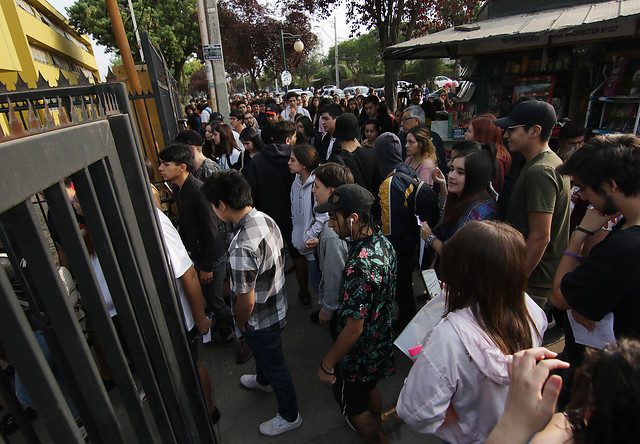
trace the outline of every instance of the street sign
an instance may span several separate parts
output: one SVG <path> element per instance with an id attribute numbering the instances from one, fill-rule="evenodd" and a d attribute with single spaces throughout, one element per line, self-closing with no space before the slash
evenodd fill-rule
<path id="1" fill-rule="evenodd" d="M 223 60 L 222 50 L 222 46 L 218 44 L 208 44 L 208 45 L 202 45 L 203 51 L 204 60 Z"/>
<path id="2" fill-rule="evenodd" d="M 282 85 L 286 86 L 290 85 L 292 81 L 292 77 L 291 73 L 287 70 L 283 70 L 281 74 L 281 81 Z"/>

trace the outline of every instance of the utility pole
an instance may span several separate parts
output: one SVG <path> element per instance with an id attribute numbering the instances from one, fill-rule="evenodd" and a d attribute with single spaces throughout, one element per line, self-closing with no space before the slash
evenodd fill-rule
<path id="1" fill-rule="evenodd" d="M 211 61 L 215 90 L 215 95 L 217 103 L 217 109 L 227 120 L 230 112 L 229 97 L 227 87 L 223 55 L 217 7 L 217 0 L 206 0 L 207 12 L 208 31 L 210 44 L 219 46 L 220 50 L 220 57 Z"/>
<path id="2" fill-rule="evenodd" d="M 334 31 L 335 53 L 335 60 L 336 82 L 336 86 L 339 90 L 340 89 L 339 68 L 338 46 L 337 27 L 337 19 L 335 14 L 334 16 Z"/>
<path id="3" fill-rule="evenodd" d="M 197 10 L 200 33 L 203 47 L 209 44 L 209 36 L 205 11 L 204 0 L 197 0 Z M 211 65 L 211 61 L 205 58 L 204 62 L 209 90 L 209 95 L 211 99 L 211 103 L 210 104 L 213 109 L 217 111 L 216 94 L 214 86 L 213 70 Z"/>

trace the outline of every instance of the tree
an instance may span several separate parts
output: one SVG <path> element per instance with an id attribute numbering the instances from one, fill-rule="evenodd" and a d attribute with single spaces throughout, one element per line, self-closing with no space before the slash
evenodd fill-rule
<path id="1" fill-rule="evenodd" d="M 372 77 L 378 75 L 383 69 L 383 64 L 380 57 L 377 33 L 375 29 L 365 34 L 359 36 L 339 43 L 338 48 L 340 65 L 344 64 L 345 69 L 351 72 L 351 80 L 358 85 L 370 84 Z M 335 47 L 331 47 L 325 65 L 329 68 L 329 64 L 335 72 Z"/>
<path id="2" fill-rule="evenodd" d="M 235 75 L 247 74 L 251 80 L 251 86 L 254 91 L 258 91 L 263 86 L 273 80 L 283 68 L 282 63 L 279 30 L 293 34 L 299 35 L 305 47 L 302 53 L 298 53 L 293 50 L 293 40 L 285 40 L 285 49 L 287 68 L 295 73 L 295 68 L 301 65 L 308 55 L 317 46 L 317 38 L 311 31 L 311 24 L 308 16 L 300 11 L 279 10 L 285 20 L 281 21 L 274 18 L 277 12 L 260 3 L 256 0 L 223 0 L 218 3 L 218 9 L 226 71 L 230 74 Z M 261 85 L 259 79 L 268 69 L 274 74 Z"/>
<path id="3" fill-rule="evenodd" d="M 409 39 L 413 37 L 418 15 L 422 11 L 425 0 L 347 0 L 348 16 L 354 32 L 362 25 L 373 27 L 378 33 L 379 50 L 381 54 L 388 47 Z M 404 62 L 397 60 L 384 60 L 385 72 L 385 93 L 387 105 L 393 110 L 397 101 L 397 85 L 398 75 L 402 68 Z M 317 15 L 328 15 L 331 9 L 335 7 L 341 0 L 288 0 L 290 7 L 311 12 Z"/>
<path id="4" fill-rule="evenodd" d="M 200 39 L 195 0 L 173 1 L 150 0 L 150 1 L 137 0 L 133 2 L 133 7 L 139 29 L 147 31 L 151 39 L 161 50 L 169 67 L 173 72 L 174 77 L 180 81 L 184 62 L 195 52 L 200 48 Z M 69 24 L 81 33 L 91 34 L 98 43 L 107 47 L 107 51 L 118 53 L 117 43 L 114 35 L 112 26 L 103 0 L 77 0 L 74 4 L 66 9 L 69 15 Z M 118 0 L 121 15 L 134 59 L 141 60 L 129 12 L 127 0 Z"/>
<path id="5" fill-rule="evenodd" d="M 462 24 L 475 22 L 477 19 L 477 14 L 484 1 L 482 0 L 425 0 L 423 7 L 419 14 L 416 29 L 418 35 L 431 33 Z"/>

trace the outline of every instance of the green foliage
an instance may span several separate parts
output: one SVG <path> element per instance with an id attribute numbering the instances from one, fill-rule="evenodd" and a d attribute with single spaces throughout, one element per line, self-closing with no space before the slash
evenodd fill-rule
<path id="1" fill-rule="evenodd" d="M 417 35 L 421 35 L 438 31 L 455 26 L 476 21 L 477 13 L 485 0 L 424 0 L 424 4 L 421 10 L 416 27 Z"/>
<path id="2" fill-rule="evenodd" d="M 380 58 L 380 53 L 378 39 L 376 30 L 373 30 L 360 36 L 338 43 L 338 50 L 341 79 L 346 80 L 347 84 L 362 85 L 368 85 L 371 81 L 372 77 L 377 75 L 384 70 L 384 66 Z M 330 47 L 328 55 L 324 63 L 325 67 L 334 71 L 329 77 L 335 81 L 335 47 Z M 345 72 L 344 78 L 342 73 L 343 69 Z"/>
<path id="3" fill-rule="evenodd" d="M 147 31 L 151 39 L 161 50 L 169 67 L 173 70 L 175 78 L 180 79 L 183 66 L 185 62 L 200 46 L 200 39 L 195 0 L 173 1 L 151 1 L 133 0 L 133 7 L 139 31 Z M 118 52 L 117 44 L 104 0 L 77 0 L 73 5 L 67 8 L 70 24 L 81 33 L 91 34 L 98 43 L 107 47 L 107 51 L 113 51 Z M 118 5 L 134 60 L 141 61 L 129 11 L 127 0 L 118 0 Z"/>

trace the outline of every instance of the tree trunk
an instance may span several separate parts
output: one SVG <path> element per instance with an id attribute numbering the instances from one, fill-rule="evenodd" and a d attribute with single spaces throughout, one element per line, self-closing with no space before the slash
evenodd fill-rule
<path id="1" fill-rule="evenodd" d="M 173 74 L 175 80 L 176 78 L 178 85 L 178 89 L 179 91 L 183 83 L 183 68 L 186 61 L 186 59 L 179 61 L 174 65 L 173 70 Z"/>
<path id="2" fill-rule="evenodd" d="M 401 71 L 404 62 L 399 60 L 388 60 L 384 59 L 385 71 L 385 101 L 390 111 L 394 113 L 397 101 L 397 84 L 399 72 Z"/>

